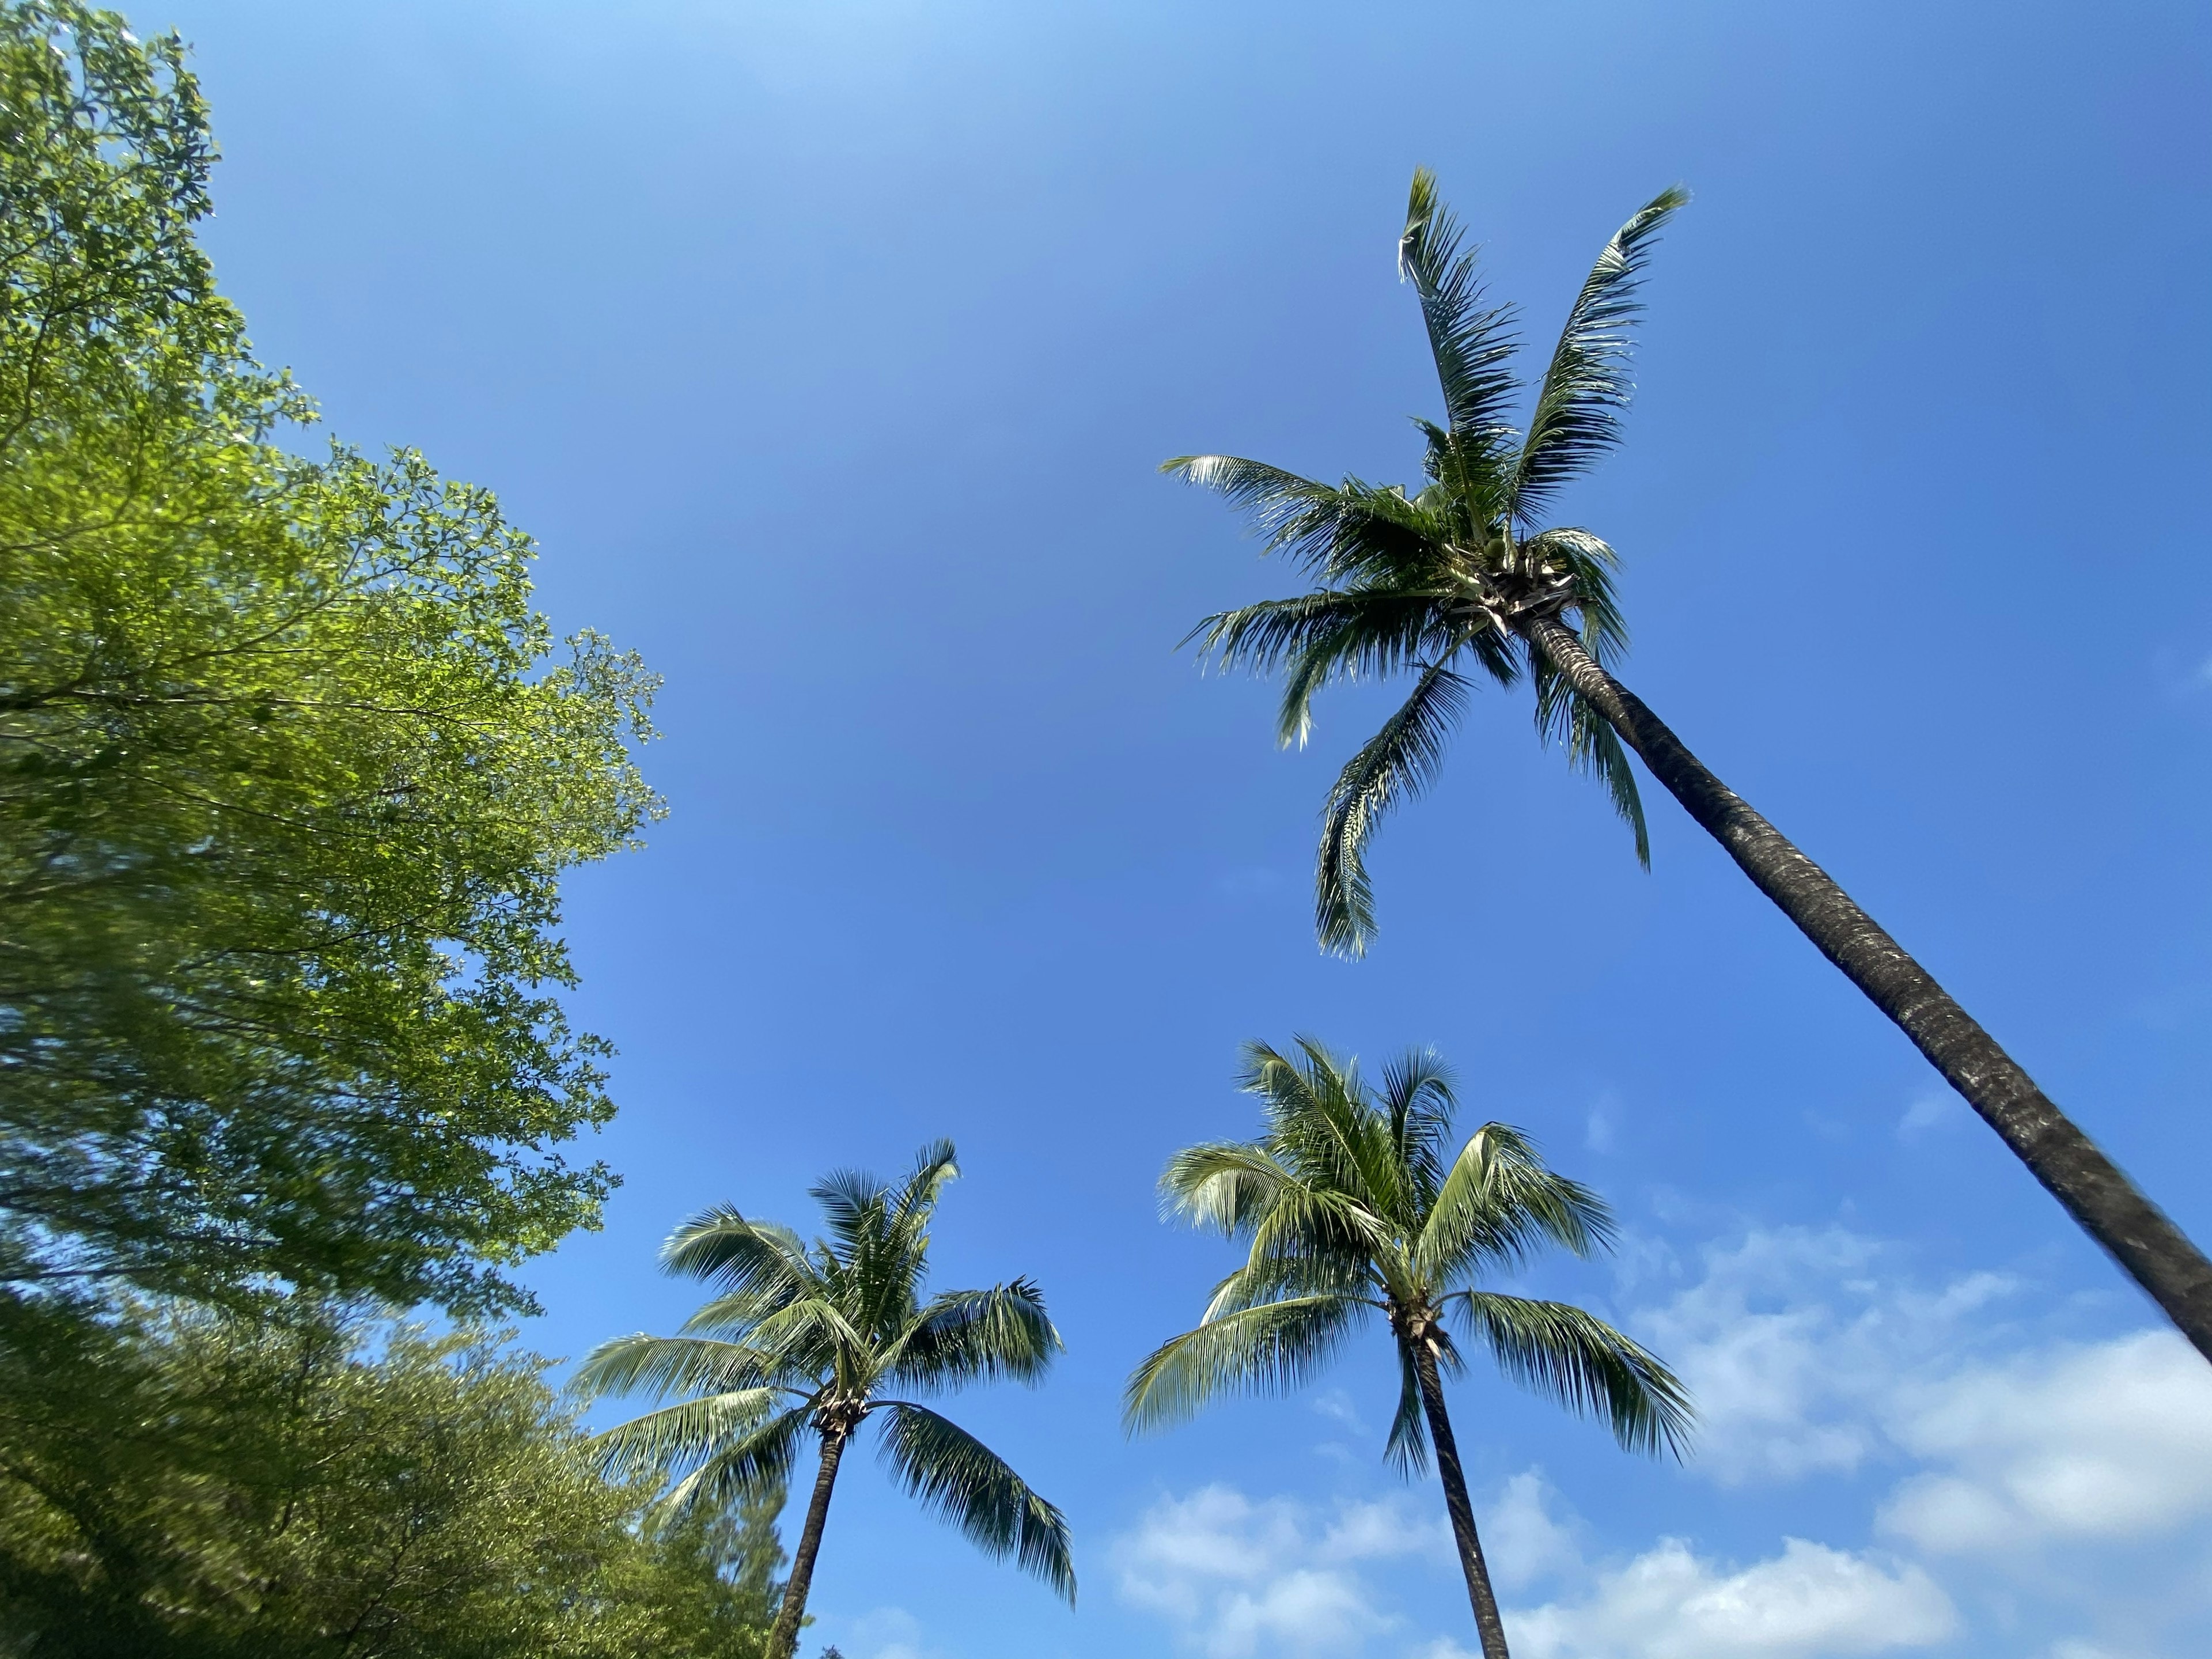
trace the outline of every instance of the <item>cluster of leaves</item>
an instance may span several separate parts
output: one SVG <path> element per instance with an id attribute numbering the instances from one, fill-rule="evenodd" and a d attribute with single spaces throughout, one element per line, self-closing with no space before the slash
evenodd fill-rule
<path id="1" fill-rule="evenodd" d="M 593 1469 L 580 1431 L 542 1380 L 543 1364 L 477 1332 L 443 1334 L 295 1302 L 281 1320 L 155 1304 L 99 1317 L 58 1297 L 0 1303 L 0 1653 L 14 1656 L 391 1656 L 534 1659 L 756 1659 L 769 1624 L 781 1559 L 769 1506 L 657 1528 L 642 1520 L 644 1491 L 605 1481 Z"/>
<path id="2" fill-rule="evenodd" d="M 289 381 L 258 366 L 193 238 L 213 154 L 198 94 L 174 39 L 136 41 L 116 16 L 63 3 L 0 8 L 0 1279 L 94 1279 L 204 1298 L 284 1285 L 480 1311 L 527 1304 L 499 1269 L 594 1221 L 610 1174 L 562 1161 L 558 1145 L 610 1115 L 598 1040 L 569 1029 L 553 995 L 571 976 L 556 928 L 558 875 L 629 844 L 658 805 L 631 763 L 653 684 L 639 663 L 588 633 L 557 645 L 531 603 L 530 545 L 485 492 L 441 480 L 412 453 L 375 462 L 340 448 L 310 462 L 270 441 L 313 413 Z"/>

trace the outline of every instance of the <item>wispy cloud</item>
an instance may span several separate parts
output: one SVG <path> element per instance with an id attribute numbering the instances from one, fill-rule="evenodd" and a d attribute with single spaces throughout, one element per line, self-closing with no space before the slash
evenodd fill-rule
<path id="1" fill-rule="evenodd" d="M 1620 1568 L 1601 1574 L 1591 1595 L 1576 1602 L 1551 1604 L 1516 1615 L 1514 1646 L 1527 1659 L 1826 1659 L 1826 1656 L 1869 1655 L 1932 1645 L 1954 1634 L 1960 1621 L 1952 1601 L 1923 1569 L 1909 1564 L 1889 1564 L 1797 1539 L 1787 1539 L 1779 1555 L 1733 1572 L 1699 1558 L 1681 1540 L 1668 1540 Z"/>

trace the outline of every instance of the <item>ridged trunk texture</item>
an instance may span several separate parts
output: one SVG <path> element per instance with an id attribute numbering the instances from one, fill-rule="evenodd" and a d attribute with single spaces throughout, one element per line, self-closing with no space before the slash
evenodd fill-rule
<path id="1" fill-rule="evenodd" d="M 836 1473 L 849 1437 L 849 1430 L 826 1427 L 823 1432 L 818 1474 L 796 1548 L 783 1599 L 767 1644 L 767 1659 L 793 1659 L 813 1570 L 821 1543 Z"/>
<path id="2" fill-rule="evenodd" d="M 2212 1263 L 2049 1098 L 1982 1027 L 1825 872 L 1707 769 L 1651 711 L 1589 657 L 1577 635 L 1553 617 L 1538 617 L 1518 624 L 1521 632 L 1603 716 L 1696 821 L 1717 840 L 1759 888 L 1900 1029 L 2079 1223 L 2128 1273 L 2208 1360 L 2212 1360 Z"/>
<path id="3" fill-rule="evenodd" d="M 1416 1338 L 1411 1343 L 1423 1403 L 1456 1545 L 1465 1576 L 1483 1659 L 1510 1659 L 1504 1628 L 1477 1533 L 1466 1483 L 1444 1402 L 1434 1347 L 1427 1340 Z"/>

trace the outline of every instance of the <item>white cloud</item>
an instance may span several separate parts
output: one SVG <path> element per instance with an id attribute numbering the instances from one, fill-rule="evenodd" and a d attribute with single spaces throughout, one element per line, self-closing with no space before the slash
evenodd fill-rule
<path id="1" fill-rule="evenodd" d="M 1573 1570 L 1581 1565 L 1582 1555 L 1572 1526 L 1553 1515 L 1554 1492 L 1533 1469 L 1510 1478 L 1495 1503 L 1478 1515 L 1478 1531 L 1494 1583 L 1501 1589 L 1514 1590 L 1549 1574 Z"/>
<path id="2" fill-rule="evenodd" d="M 1869 1558 L 1790 1538 L 1779 1556 L 1730 1574 L 1698 1558 L 1682 1541 L 1671 1540 L 1600 1578 L 1593 1595 L 1574 1604 L 1554 1603 L 1508 1617 L 1516 1650 L 1525 1659 L 1826 1659 L 1827 1656 L 1870 1655 L 1933 1644 L 1955 1633 L 1959 1618 L 1948 1596 L 1921 1568 L 1905 1564 L 1886 1568 Z"/>
<path id="3" fill-rule="evenodd" d="M 1311 1407 L 1317 1413 L 1340 1424 L 1354 1434 L 1365 1435 L 1369 1431 L 1365 1420 L 1358 1410 L 1348 1392 L 1340 1388 L 1330 1388 L 1318 1392 L 1310 1401 Z"/>
<path id="4" fill-rule="evenodd" d="M 1375 1607 L 1364 1585 L 1344 1561 L 1350 1556 L 1403 1553 L 1382 1504 L 1349 1505 L 1338 1516 L 1339 1541 L 1352 1550 L 1332 1558 L 1306 1507 L 1283 1498 L 1255 1502 L 1231 1488 L 1218 1485 L 1158 1503 L 1112 1551 L 1123 1598 L 1170 1620 L 1183 1641 L 1213 1659 L 1244 1659 L 1262 1649 L 1310 1654 L 1350 1652 L 1396 1620 Z"/>
<path id="5" fill-rule="evenodd" d="M 1941 1291 L 1928 1292 L 1898 1281 L 1890 1247 L 1836 1227 L 1822 1231 L 1789 1228 L 1753 1231 L 1738 1243 L 1707 1248 L 1703 1280 L 1635 1322 L 1691 1389 L 1701 1419 L 1695 1468 L 1726 1483 L 1853 1471 L 1884 1448 L 1881 1419 L 1900 1381 L 1922 1370 L 1954 1347 L 1962 1320 L 2011 1288 L 2010 1280 L 1988 1273 L 1966 1276 Z"/>
<path id="6" fill-rule="evenodd" d="M 2176 1334 L 2148 1331 L 2093 1346 L 2071 1347 L 1995 1367 L 1972 1368 L 1913 1394 L 1891 1431 L 1907 1449 L 1948 1468 L 1913 1477 L 1900 1486 L 1882 1513 L 1886 1528 L 1926 1549 L 1939 1552 L 2016 1551 L 2039 1542 L 2079 1538 L 2136 1538 L 2212 1514 L 2212 1370 Z"/>
<path id="7" fill-rule="evenodd" d="M 1961 1126 L 1968 1121 L 1970 1110 L 1954 1092 L 1932 1088 L 1914 1098 L 1900 1118 L 1896 1130 L 1899 1139 L 1909 1143 L 1919 1140 L 1932 1131 Z"/>
<path id="8" fill-rule="evenodd" d="M 1227 1486 L 1215 1485 L 1158 1502 L 1111 1549 L 1121 1598 L 1169 1620 L 1182 1644 L 1213 1659 L 1247 1659 L 1255 1653 L 1284 1650 L 1315 1655 L 1352 1654 L 1401 1623 L 1364 1573 L 1373 1564 L 1397 1561 L 1421 1564 L 1457 1585 L 1459 1567 L 1448 1522 L 1434 1486 L 1374 1501 L 1346 1501 L 1324 1508 L 1281 1498 L 1256 1500 Z M 1493 1580 L 1509 1589 L 1581 1564 L 1571 1524 L 1555 1517 L 1556 1494 L 1531 1470 L 1512 1479 L 1478 1515 Z"/>

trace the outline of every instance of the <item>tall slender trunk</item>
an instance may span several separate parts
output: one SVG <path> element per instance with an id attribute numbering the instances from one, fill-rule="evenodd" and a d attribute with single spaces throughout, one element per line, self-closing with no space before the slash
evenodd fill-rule
<path id="1" fill-rule="evenodd" d="M 838 1467 L 851 1433 L 849 1427 L 833 1425 L 823 1427 L 819 1468 L 800 1535 L 795 1547 L 784 1596 L 767 1644 L 766 1659 L 793 1659 Z"/>
<path id="2" fill-rule="evenodd" d="M 1483 1659 L 1510 1659 L 1504 1628 L 1474 1523 L 1471 1504 L 1444 1402 L 1434 1346 L 1424 1335 L 1406 1338 L 1412 1349 L 1424 1408 L 1446 1498 L 1447 1506 L 1468 1591 Z"/>
<path id="3" fill-rule="evenodd" d="M 1755 884 L 1917 1046 L 2079 1223 L 2144 1290 L 2202 1354 L 2212 1360 L 2212 1263 L 2134 1184 L 1933 978 L 1819 867 L 1705 768 L 1650 710 L 1591 659 L 1575 634 L 1553 617 L 1518 623 L 1521 631 L 1602 715 L 1696 821 L 1717 840 Z"/>

